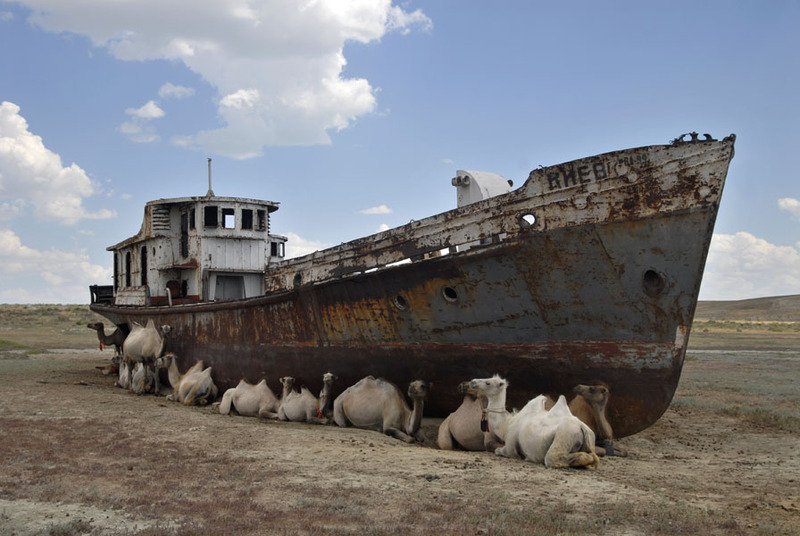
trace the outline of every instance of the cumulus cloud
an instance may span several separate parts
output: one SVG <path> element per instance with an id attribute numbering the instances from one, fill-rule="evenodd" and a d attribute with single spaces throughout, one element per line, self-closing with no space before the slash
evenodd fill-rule
<path id="1" fill-rule="evenodd" d="M 800 249 L 794 247 L 774 245 L 747 232 L 739 232 L 733 235 L 725 234 L 715 234 L 712 239 L 701 290 L 701 300 L 734 300 L 777 295 L 800 294 Z"/>
<path id="2" fill-rule="evenodd" d="M 291 232 L 287 233 L 286 254 L 286 258 L 293 258 L 302 256 L 313 252 L 319 250 L 331 247 L 331 245 L 323 242 L 305 239 L 294 233 Z"/>
<path id="3" fill-rule="evenodd" d="M 88 285 L 112 280 L 112 269 L 93 264 L 84 250 L 72 251 L 65 251 L 52 248 L 46 251 L 41 251 L 25 246 L 17 235 L 12 230 L 0 229 L 0 277 L 4 281 L 0 293 L 0 303 L 88 303 Z M 33 291 L 25 289 L 37 289 Z"/>
<path id="4" fill-rule="evenodd" d="M 30 205 L 36 217 L 47 220 L 55 220 L 70 226 L 84 219 L 107 219 L 115 216 L 115 212 L 105 209 L 95 212 L 88 212 L 82 204 L 83 199 L 98 193 L 97 188 L 88 177 L 85 171 L 75 164 L 63 166 L 60 156 L 46 148 L 41 137 L 29 132 L 26 119 L 20 115 L 20 108 L 16 104 L 3 101 L 0 105 L 0 219 L 6 220 L 23 216 Z"/>
<path id="5" fill-rule="evenodd" d="M 181 99 L 193 96 L 195 92 L 193 88 L 177 85 L 167 82 L 160 87 L 158 93 L 159 97 L 166 99 L 170 98 Z"/>
<path id="6" fill-rule="evenodd" d="M 166 113 L 153 101 L 151 100 L 139 108 L 128 108 L 125 113 L 137 118 L 149 120 L 163 117 Z"/>
<path id="7" fill-rule="evenodd" d="M 370 215 L 381 215 L 388 214 L 392 213 L 392 209 L 388 207 L 389 206 L 385 205 L 381 205 L 365 209 L 360 211 L 361 214 Z"/>
<path id="8" fill-rule="evenodd" d="M 87 0 L 77 3 L 58 0 L 16 0 L 32 9 L 31 21 L 50 32 L 70 32 L 88 36 L 95 46 L 105 48 L 119 60 L 141 61 L 166 59 L 181 62 L 215 88 L 219 96 L 218 114 L 223 126 L 217 129 L 187 134 L 173 139 L 177 144 L 204 148 L 209 152 L 241 159 L 260 155 L 264 146 L 330 144 L 329 132 L 347 128 L 359 117 L 374 111 L 376 106 L 375 90 L 366 79 L 343 77 L 345 64 L 344 49 L 346 42 L 368 43 L 378 41 L 388 32 L 409 33 L 413 28 L 428 32 L 432 27 L 431 20 L 419 9 L 410 13 L 386 0 L 275 2 L 264 0 L 238 0 L 199 3 L 193 0 L 175 0 L 165 3 L 158 0 Z"/>
<path id="9" fill-rule="evenodd" d="M 778 202 L 779 209 L 785 211 L 789 212 L 795 220 L 800 221 L 800 201 L 796 199 L 790 198 L 780 198 Z"/>

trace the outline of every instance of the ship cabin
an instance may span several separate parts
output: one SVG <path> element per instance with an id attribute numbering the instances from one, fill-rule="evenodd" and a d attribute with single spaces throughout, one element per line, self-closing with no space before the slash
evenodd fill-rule
<path id="1" fill-rule="evenodd" d="M 108 248 L 113 254 L 113 286 L 91 286 L 92 303 L 113 303 L 117 305 L 147 305 L 156 306 L 228 300 L 264 295 L 265 273 L 270 263 L 284 260 L 286 237 L 269 234 L 269 215 L 279 208 L 276 202 L 234 197 L 218 197 L 211 194 L 203 197 L 189 197 L 157 200 L 146 203 L 142 226 L 138 234 Z"/>

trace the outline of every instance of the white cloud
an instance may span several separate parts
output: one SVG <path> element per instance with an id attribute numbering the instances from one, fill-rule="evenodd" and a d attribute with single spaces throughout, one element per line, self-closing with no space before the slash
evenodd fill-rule
<path id="1" fill-rule="evenodd" d="M 359 117 L 376 110 L 376 91 L 365 78 L 343 78 L 345 42 L 352 41 L 363 43 L 378 41 L 389 31 L 407 33 L 412 29 L 430 30 L 432 22 L 421 10 L 408 12 L 386 0 L 362 0 L 283 2 L 264 0 L 236 0 L 198 3 L 194 0 L 135 0 L 64 2 L 60 0 L 17 0 L 33 10 L 30 19 L 44 29 L 57 33 L 70 32 L 88 36 L 96 47 L 103 47 L 120 60 L 140 61 L 168 59 L 181 62 L 215 88 L 220 96 L 218 114 L 223 123 L 221 128 L 175 137 L 175 142 L 185 146 L 200 146 L 209 152 L 240 158 L 260 155 L 264 146 L 329 144 L 329 131 L 347 128 Z M 235 101 L 241 106 L 231 106 L 233 95 L 244 96 L 243 91 L 259 99 Z"/>
<path id="2" fill-rule="evenodd" d="M 384 223 L 380 225 L 377 231 L 378 232 L 382 232 L 390 229 L 389 225 L 388 225 Z"/>
<path id="3" fill-rule="evenodd" d="M 88 285 L 111 281 L 112 269 L 92 264 L 84 250 L 68 251 L 52 249 L 45 251 L 39 251 L 25 246 L 13 231 L 0 228 L 0 274 L 3 284 L 0 294 L 0 303 L 85 303 L 89 302 Z"/>
<path id="4" fill-rule="evenodd" d="M 0 11 L 0 21 L 4 22 L 12 20 L 14 17 L 13 13 L 6 11 Z"/>
<path id="5" fill-rule="evenodd" d="M 735 300 L 759 297 L 794 294 L 800 294 L 800 244 L 796 247 L 774 245 L 747 232 L 739 232 L 733 235 L 715 234 L 712 239 L 701 290 L 701 300 Z"/>
<path id="6" fill-rule="evenodd" d="M 800 201 L 796 199 L 790 198 L 782 198 L 778 200 L 778 205 L 779 209 L 789 212 L 795 220 L 800 221 Z"/>
<path id="7" fill-rule="evenodd" d="M 115 212 L 105 209 L 95 212 L 88 212 L 82 205 L 83 199 L 99 192 L 82 168 L 73 163 L 65 168 L 62 164 L 60 156 L 46 148 L 40 136 L 35 135 L 29 131 L 27 121 L 20 114 L 20 107 L 10 102 L 1 102 L 0 107 L 0 219 L 9 219 L 24 216 L 27 206 L 31 206 L 35 215 L 42 219 L 59 221 L 70 226 L 83 219 L 106 219 L 116 216 Z"/>
<path id="8" fill-rule="evenodd" d="M 163 117 L 165 113 L 154 101 L 150 100 L 144 105 L 137 109 L 131 108 L 126 109 L 125 113 L 137 118 L 149 120 Z"/>
<path id="9" fill-rule="evenodd" d="M 167 98 L 183 99 L 194 95 L 195 91 L 193 88 L 177 85 L 167 82 L 160 87 L 158 93 L 159 97 L 166 99 Z"/>
<path id="10" fill-rule="evenodd" d="M 360 211 L 361 214 L 370 215 L 383 215 L 392 213 L 392 209 L 388 207 L 385 203 L 384 205 L 377 206 L 365 209 Z"/>
<path id="11" fill-rule="evenodd" d="M 302 256 L 313 252 L 319 250 L 331 247 L 331 244 L 318 241 L 307 240 L 294 233 L 291 232 L 287 233 L 286 254 L 286 258 L 293 258 Z"/>

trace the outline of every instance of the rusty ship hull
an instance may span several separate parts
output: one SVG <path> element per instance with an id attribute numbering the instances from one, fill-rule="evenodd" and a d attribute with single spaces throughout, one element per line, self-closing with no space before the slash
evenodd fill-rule
<path id="1" fill-rule="evenodd" d="M 517 408 L 539 393 L 568 394 L 576 384 L 603 381 L 611 388 L 608 416 L 618 438 L 633 434 L 653 424 L 667 408 L 678 385 L 708 249 L 735 140 L 733 135 L 721 141 L 677 138 L 673 143 L 608 153 L 533 171 L 523 186 L 508 193 L 267 268 L 264 295 L 240 300 L 160 306 L 138 306 L 95 303 L 90 308 L 120 326 L 151 319 L 172 326 L 165 348 L 179 355 L 185 367 L 200 358 L 213 367 L 213 378 L 222 389 L 235 386 L 242 378 L 254 383 L 265 377 L 275 390 L 279 376 L 290 375 L 317 390 L 324 372 L 335 372 L 339 391 L 367 375 L 382 376 L 402 386 L 416 378 L 433 381 L 425 415 L 445 415 L 459 406 L 458 382 L 499 373 L 510 381 L 508 404 Z"/>

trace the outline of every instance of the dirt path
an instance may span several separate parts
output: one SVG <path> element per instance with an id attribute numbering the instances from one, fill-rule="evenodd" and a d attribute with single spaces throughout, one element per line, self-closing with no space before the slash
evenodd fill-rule
<path id="1" fill-rule="evenodd" d="M 709 404 L 695 402 L 707 378 L 732 373 L 726 358 L 711 355 L 687 362 L 676 402 L 658 423 L 641 434 L 620 441 L 632 454 L 627 458 L 603 458 L 598 471 L 554 470 L 485 453 L 447 452 L 432 448 L 439 420 L 425 419 L 426 446 L 408 445 L 375 432 L 224 416 L 209 408 L 184 407 L 153 396 L 137 397 L 113 386 L 114 380 L 95 369 L 109 357 L 96 351 L 67 351 L 26 359 L 0 359 L 0 533 L 5 534 L 231 534 L 395 534 L 399 531 L 416 534 L 675 534 L 797 534 L 800 529 L 800 460 L 797 456 L 798 434 L 772 422 L 720 409 L 729 406 L 728 395 L 745 404 L 752 394 L 718 391 Z M 797 356 L 772 359 L 751 357 L 780 376 L 796 371 L 787 381 L 796 385 Z"/>

